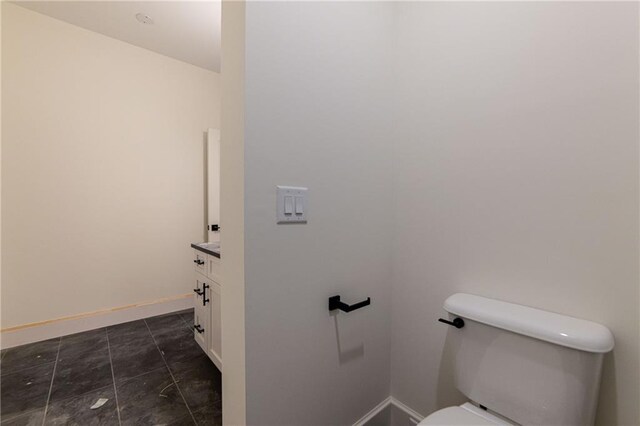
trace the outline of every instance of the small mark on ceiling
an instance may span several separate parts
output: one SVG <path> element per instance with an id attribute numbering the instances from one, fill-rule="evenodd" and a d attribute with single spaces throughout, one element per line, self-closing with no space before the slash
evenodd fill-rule
<path id="1" fill-rule="evenodd" d="M 152 18 L 150 16 L 143 13 L 137 13 L 135 16 L 138 21 L 143 24 L 150 25 L 154 24 L 154 22 Z"/>

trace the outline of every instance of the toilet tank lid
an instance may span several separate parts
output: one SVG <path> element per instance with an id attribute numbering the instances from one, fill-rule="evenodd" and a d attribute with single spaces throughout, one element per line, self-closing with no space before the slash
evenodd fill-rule
<path id="1" fill-rule="evenodd" d="M 464 293 L 457 293 L 447 298 L 444 304 L 444 309 L 448 312 L 455 315 L 491 326 L 563 346 L 588 352 L 603 353 L 611 351 L 614 346 L 613 335 L 607 327 L 601 324 L 521 305 Z"/>

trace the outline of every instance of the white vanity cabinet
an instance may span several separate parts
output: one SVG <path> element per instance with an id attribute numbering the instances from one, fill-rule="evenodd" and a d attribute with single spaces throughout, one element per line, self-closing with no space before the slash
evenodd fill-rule
<path id="1" fill-rule="evenodd" d="M 194 337 L 196 341 L 218 368 L 222 371 L 221 324 L 221 296 L 220 273 L 220 259 L 214 255 L 205 253 L 195 248 L 194 253 L 195 274 L 194 283 Z"/>
<path id="2" fill-rule="evenodd" d="M 209 289 L 208 290 L 209 294 L 208 295 L 211 314 L 209 318 L 210 320 L 210 330 L 207 354 L 221 371 L 222 362 L 221 355 L 222 355 L 221 340 L 221 286 L 213 280 Z"/>

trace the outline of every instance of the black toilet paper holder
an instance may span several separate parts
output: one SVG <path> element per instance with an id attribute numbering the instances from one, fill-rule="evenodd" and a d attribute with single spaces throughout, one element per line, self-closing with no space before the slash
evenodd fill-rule
<path id="1" fill-rule="evenodd" d="M 341 310 L 345 312 L 350 312 L 361 308 L 370 305 L 371 301 L 370 297 L 363 301 L 352 305 L 349 305 L 341 301 L 340 295 L 336 295 L 329 298 L 329 312 L 337 309 Z"/>

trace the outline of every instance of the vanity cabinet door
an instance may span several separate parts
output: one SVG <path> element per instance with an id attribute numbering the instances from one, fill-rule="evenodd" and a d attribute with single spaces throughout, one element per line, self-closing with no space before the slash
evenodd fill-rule
<path id="1" fill-rule="evenodd" d="M 206 272 L 207 277 L 217 283 L 220 283 L 220 259 L 212 255 L 209 255 L 207 261 L 207 274 Z"/>
<path id="2" fill-rule="evenodd" d="M 222 370 L 221 326 L 221 288 L 219 284 L 215 282 L 211 282 L 210 293 L 210 323 L 209 346 L 208 354 L 218 369 Z"/>
<path id="3" fill-rule="evenodd" d="M 210 325 L 210 301 L 206 301 L 209 292 L 207 291 L 210 287 L 210 282 L 197 274 L 195 281 L 194 294 L 194 337 L 196 341 L 206 354 L 208 351 L 209 345 Z"/>

